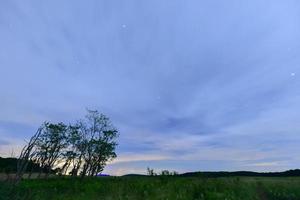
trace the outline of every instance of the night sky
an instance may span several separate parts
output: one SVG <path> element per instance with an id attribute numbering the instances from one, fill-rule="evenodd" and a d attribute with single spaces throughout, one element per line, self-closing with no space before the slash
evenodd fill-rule
<path id="1" fill-rule="evenodd" d="M 145 173 L 147 168 L 175 170 L 179 172 L 206 170 L 230 170 L 279 171 L 300 167 L 300 2 L 296 0 L 253 0 L 249 1 L 231 0 L 88 0 L 53 0 L 49 1 L 31 0 L 1 0 L 0 5 L 0 156 L 9 156 L 18 152 L 25 139 L 29 138 L 44 121 L 69 123 L 85 116 L 86 108 L 95 109 L 109 116 L 113 123 L 120 131 L 119 145 L 117 149 L 118 158 L 106 167 L 105 172 L 110 174 Z"/>

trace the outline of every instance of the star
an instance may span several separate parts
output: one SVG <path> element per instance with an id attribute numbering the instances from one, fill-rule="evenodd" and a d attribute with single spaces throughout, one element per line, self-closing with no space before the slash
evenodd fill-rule
<path id="1" fill-rule="evenodd" d="M 124 25 L 123 23 L 122 28 L 126 28 L 127 27 L 125 23 Z"/>
<path id="2" fill-rule="evenodd" d="M 295 73 L 291 73 L 291 76 L 295 76 L 297 74 Z"/>

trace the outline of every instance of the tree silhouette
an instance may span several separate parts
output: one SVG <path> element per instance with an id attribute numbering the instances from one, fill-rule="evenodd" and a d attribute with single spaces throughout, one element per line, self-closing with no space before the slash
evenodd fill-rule
<path id="1" fill-rule="evenodd" d="M 116 140 L 118 136 L 118 131 L 112 124 L 108 117 L 96 111 L 87 110 L 87 114 L 84 119 L 80 120 L 74 125 L 66 125 L 62 123 L 53 124 L 53 123 L 46 122 L 40 127 L 36 133 L 24 147 L 19 158 L 17 168 L 17 176 L 20 181 L 25 171 L 35 171 L 32 169 L 28 169 L 28 163 L 34 163 L 29 166 L 39 166 L 39 178 L 43 173 L 47 178 L 50 173 L 57 173 L 61 175 L 69 174 L 73 176 L 81 175 L 82 178 L 86 176 L 95 176 L 99 173 L 102 172 L 107 162 L 113 159 L 117 156 L 115 150 L 117 144 Z"/>

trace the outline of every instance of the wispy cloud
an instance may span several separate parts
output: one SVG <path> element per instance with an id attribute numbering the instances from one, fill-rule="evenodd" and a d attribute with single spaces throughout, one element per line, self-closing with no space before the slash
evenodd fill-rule
<path id="1" fill-rule="evenodd" d="M 250 163 L 280 162 L 286 158 L 284 168 L 293 167 L 300 163 L 297 159 L 300 126 L 298 122 L 300 103 L 300 60 L 298 56 L 300 36 L 299 19 L 300 4 L 295 1 L 282 1 L 266 2 L 255 0 L 249 3 L 234 1 L 225 1 L 209 2 L 192 0 L 187 3 L 178 0 L 141 2 L 136 0 L 103 2 L 95 1 L 82 2 L 50 1 L 46 3 L 30 2 L 12 1 L 0 2 L 0 137 L 15 145 L 29 137 L 43 121 L 70 122 L 82 117 L 86 107 L 98 109 L 109 116 L 121 133 L 118 150 L 119 157 L 113 165 L 120 172 L 140 170 L 151 164 L 160 169 L 167 167 L 178 166 L 177 170 L 209 169 L 226 168 L 239 169 Z M 257 169 L 253 165 L 248 168 Z M 270 170 L 276 166 L 268 166 Z"/>

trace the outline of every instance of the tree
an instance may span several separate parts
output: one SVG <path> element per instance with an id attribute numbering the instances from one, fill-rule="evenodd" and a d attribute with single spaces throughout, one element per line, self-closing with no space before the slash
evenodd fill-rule
<path id="1" fill-rule="evenodd" d="M 153 171 L 155 170 L 148 167 L 147 168 L 147 175 L 152 176 L 156 176 L 157 174 Z"/>
<path id="2" fill-rule="evenodd" d="M 22 178 L 24 174 L 27 171 L 28 165 L 31 161 L 32 163 L 33 158 L 35 155 L 35 151 L 36 143 L 41 134 L 42 128 L 40 127 L 35 134 L 34 134 L 23 148 L 19 156 L 17 164 L 17 169 L 15 183 L 18 183 Z"/>
<path id="3" fill-rule="evenodd" d="M 162 177 L 163 176 L 174 176 L 178 175 L 178 172 L 175 171 L 163 170 L 161 172 Z"/>
<path id="4" fill-rule="evenodd" d="M 115 149 L 117 145 L 116 140 L 118 136 L 118 132 L 111 123 L 108 117 L 96 111 L 87 110 L 87 114 L 85 118 L 74 125 L 66 125 L 62 123 L 53 124 L 53 123 L 46 122 L 39 128 L 37 132 L 30 140 L 26 146 L 22 150 L 18 164 L 18 176 L 20 180 L 22 176 L 27 169 L 29 161 L 35 168 L 30 171 L 34 171 L 37 165 L 39 167 L 39 178 L 42 173 L 46 173 L 46 177 L 48 177 L 50 173 L 57 173 L 61 175 L 68 173 L 73 176 L 81 175 L 81 177 L 90 176 L 94 176 L 103 171 L 106 163 L 116 157 Z"/>
<path id="5" fill-rule="evenodd" d="M 161 173 L 162 176 L 168 176 L 172 174 L 167 170 L 162 170 Z"/>
<path id="6" fill-rule="evenodd" d="M 115 149 L 117 145 L 116 140 L 118 136 L 118 131 L 114 128 L 109 119 L 109 118 L 102 114 L 97 111 L 88 110 L 88 114 L 86 115 L 85 119 L 80 121 L 77 126 L 79 127 L 80 135 L 83 137 L 81 142 L 81 154 L 83 158 L 84 162 L 83 167 L 81 174 L 82 178 L 87 175 L 90 176 L 94 176 L 103 171 L 107 161 L 113 160 L 116 156 Z"/>
<path id="7" fill-rule="evenodd" d="M 66 125 L 62 123 L 54 124 L 47 122 L 43 124 L 42 128 L 42 132 L 37 140 L 36 144 L 38 161 L 42 170 L 44 168 L 47 178 L 53 168 L 60 160 L 60 159 L 64 159 L 63 157 L 62 150 L 67 147 L 67 130 L 68 130 Z M 39 177 L 40 175 L 42 171 L 40 171 Z"/>
<path id="8" fill-rule="evenodd" d="M 82 134 L 79 130 L 80 127 L 77 125 L 69 125 L 68 130 L 67 137 L 68 147 L 64 153 L 66 162 L 65 163 L 62 168 L 62 173 L 65 174 L 70 173 L 69 174 L 73 176 L 77 176 L 80 169 L 82 163 L 82 159 L 84 152 L 85 146 L 83 143 L 83 138 L 84 138 Z M 69 172 L 69 167 L 72 167 L 70 172 Z"/>

